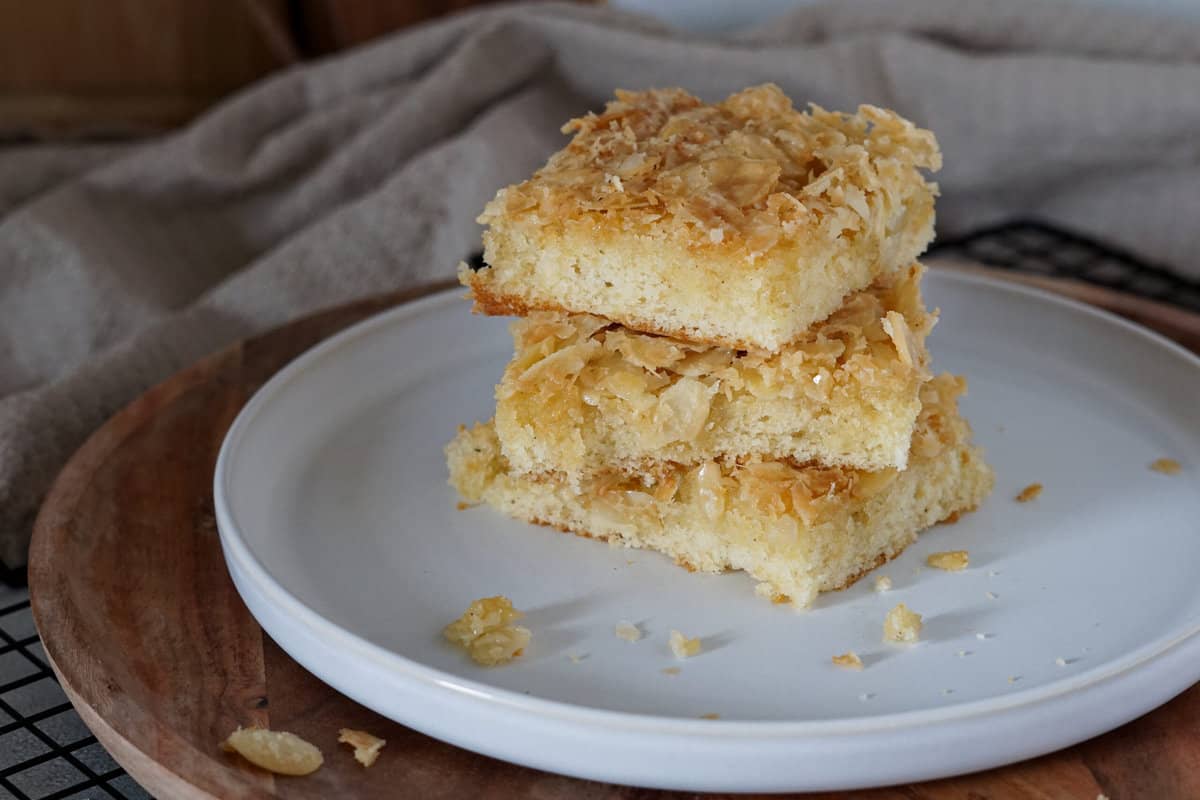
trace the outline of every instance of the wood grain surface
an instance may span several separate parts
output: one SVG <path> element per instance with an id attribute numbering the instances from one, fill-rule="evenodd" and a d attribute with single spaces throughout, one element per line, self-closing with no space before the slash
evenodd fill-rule
<path id="1" fill-rule="evenodd" d="M 196 2 L 192 0 L 103 0 L 97 3 L 78 0 L 0 0 L 0 133 L 54 138 L 143 133 L 182 123 L 230 93 L 294 61 L 286 50 L 288 44 L 271 35 L 288 27 L 288 0 L 242 0 L 238 2 Z"/>
<path id="2" fill-rule="evenodd" d="M 236 413 L 259 386 L 283 365 L 320 340 L 372 314 L 443 287 L 432 287 L 368 300 L 309 317 L 210 357 L 141 396 L 94 434 L 58 477 L 37 521 L 29 570 L 34 616 L 56 673 L 88 726 L 134 778 L 160 798 L 539 798 L 543 800 L 626 800 L 693 796 L 580 781 L 507 764 L 444 744 L 385 719 L 335 692 L 297 665 L 262 633 L 237 596 L 223 563 L 212 510 L 211 481 L 219 446 Z M 1029 762 L 947 780 L 847 794 L 810 795 L 878 800 L 1098 798 L 1200 798 L 1200 688 L 1198 684 L 1163 707 L 1107 735 Z M 257 724 L 292 731 L 317 744 L 326 755 L 325 767 L 306 778 L 275 777 L 221 752 L 216 745 L 236 726 Z M 1050 287 L 1134 318 L 1200 350 L 1200 317 L 1091 287 L 1054 283 Z M 336 739 L 340 727 L 361 728 L 389 740 L 378 762 L 366 771 Z"/>

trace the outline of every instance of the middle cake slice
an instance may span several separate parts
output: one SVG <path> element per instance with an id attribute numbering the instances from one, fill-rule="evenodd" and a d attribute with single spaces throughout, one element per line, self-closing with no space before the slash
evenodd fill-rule
<path id="1" fill-rule="evenodd" d="M 556 473 L 573 485 L 599 470 L 637 474 L 662 461 L 687 466 L 711 460 L 731 461 L 745 455 L 871 470 L 906 467 L 913 430 L 921 407 L 920 388 L 930 377 L 924 341 L 934 322 L 919 293 L 923 267 L 916 263 L 847 298 L 838 311 L 774 354 L 733 350 L 632 331 L 597 316 L 536 313 L 513 324 L 516 352 L 496 390 L 496 435 L 512 472 L 523 474 Z"/>

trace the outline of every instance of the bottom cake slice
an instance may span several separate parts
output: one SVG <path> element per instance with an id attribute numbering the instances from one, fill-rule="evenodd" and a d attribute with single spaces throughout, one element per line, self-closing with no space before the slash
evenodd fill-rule
<path id="1" fill-rule="evenodd" d="M 966 388 L 964 379 L 942 374 L 925 385 L 921 392 L 922 408 L 913 438 L 907 470 L 873 471 L 754 459 L 731 466 L 708 462 L 688 468 L 666 462 L 642 474 L 598 473 L 576 490 L 555 474 L 515 475 L 508 470 L 491 422 L 463 429 L 447 447 L 450 481 L 467 503 L 484 502 L 512 517 L 630 546 L 658 550 L 688 569 L 713 572 L 739 568 L 758 580 L 758 594 L 799 607 L 809 607 L 819 592 L 843 588 L 902 551 L 923 529 L 977 507 L 992 489 L 994 475 L 970 440 L 970 427 L 957 411 L 957 397 Z"/>

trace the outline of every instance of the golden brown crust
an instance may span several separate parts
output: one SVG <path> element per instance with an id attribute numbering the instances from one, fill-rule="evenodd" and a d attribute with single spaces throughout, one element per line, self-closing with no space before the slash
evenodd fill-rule
<path id="1" fill-rule="evenodd" d="M 491 292 L 481 280 L 472 275 L 468 284 L 471 290 L 471 297 L 474 301 L 473 312 L 490 316 L 502 316 L 525 317 L 535 312 L 544 311 L 560 313 L 572 313 L 567 309 L 556 303 L 530 303 L 524 298 L 514 295 L 502 295 Z"/>
<path id="2" fill-rule="evenodd" d="M 585 538 L 604 541 L 608 538 L 604 536 L 597 536 L 585 531 L 576 531 L 571 529 L 566 526 L 536 518 L 529 520 L 532 524 L 539 525 L 557 530 L 563 533 L 576 535 Z"/>
<path id="3" fill-rule="evenodd" d="M 890 554 L 881 553 L 872 564 L 847 578 L 839 585 L 823 591 L 840 591 L 849 588 L 871 572 L 889 562 L 903 553 L 907 545 Z M 557 530 L 563 533 L 597 541 L 608 541 L 611 537 L 582 530 L 575 530 L 566 526 L 537 519 L 533 519 L 529 522 Z M 673 563 L 690 573 L 700 572 L 699 568 L 692 564 L 682 557 L 676 556 Z M 779 604 L 791 603 L 791 598 L 783 594 L 773 594 L 770 598 L 772 603 Z"/>
<path id="4" fill-rule="evenodd" d="M 676 556 L 674 560 L 675 564 L 690 573 L 695 573 L 699 571 L 699 569 L 685 558 L 681 556 Z"/>
<path id="5" fill-rule="evenodd" d="M 965 514 L 974 513 L 979 507 L 974 505 L 957 510 L 953 512 L 941 520 L 938 524 L 956 524 Z"/>
<path id="6" fill-rule="evenodd" d="M 713 252 L 741 252 L 753 258 L 785 240 L 837 237 L 842 230 L 857 230 L 881 215 L 890 200 L 886 188 L 906 183 L 923 184 L 917 168 L 939 169 L 942 161 L 933 135 L 887 110 L 863 104 L 854 115 L 829 112 L 817 106 L 799 112 L 776 85 L 765 84 L 740 91 L 709 106 L 680 88 L 617 93 L 602 112 L 570 121 L 562 130 L 576 136 L 529 180 L 501 191 L 478 219 L 488 225 L 511 223 L 536 227 L 578 224 L 620 231 L 655 229 L 679 243 Z"/>
<path id="7" fill-rule="evenodd" d="M 841 584 L 826 591 L 840 591 L 849 588 L 866 575 L 897 557 L 908 547 L 906 546 L 891 554 L 883 553 L 879 554 L 874 563 L 851 576 L 847 578 Z"/>

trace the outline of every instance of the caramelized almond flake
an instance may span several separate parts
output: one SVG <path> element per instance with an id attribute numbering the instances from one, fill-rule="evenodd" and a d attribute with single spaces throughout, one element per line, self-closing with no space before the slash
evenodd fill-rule
<path id="1" fill-rule="evenodd" d="M 1015 498 L 1017 502 L 1025 503 L 1033 500 L 1040 496 L 1043 490 L 1043 485 L 1040 483 L 1032 483 L 1021 490 Z"/>
<path id="2" fill-rule="evenodd" d="M 1179 473 L 1182 469 L 1181 464 L 1174 459 L 1168 458 L 1159 458 L 1150 464 L 1149 468 L 1154 471 L 1169 475 L 1174 475 Z"/>
<path id="3" fill-rule="evenodd" d="M 524 616 L 522 612 L 514 608 L 510 600 L 502 595 L 476 599 L 470 605 L 463 615 L 445 628 L 443 632 L 446 639 L 457 644 L 465 646 L 471 641 L 486 632 L 504 627 Z"/>
<path id="4" fill-rule="evenodd" d="M 940 169 L 941 159 L 934 136 L 889 111 L 864 104 L 854 115 L 831 112 L 815 106 L 801 113 L 777 86 L 766 84 L 735 93 L 719 104 L 706 105 L 680 88 L 618 93 L 602 112 L 571 120 L 562 129 L 575 137 L 528 181 L 500 190 L 478 219 L 489 225 L 502 218 L 526 220 L 535 225 L 551 219 L 589 225 L 589 215 L 602 216 L 620 229 L 635 228 L 649 218 L 672 235 L 696 247 L 742 248 L 751 258 L 775 246 L 783 238 L 798 242 L 813 234 L 832 238 L 873 225 L 880 226 L 895 215 L 904 198 L 897 186 L 927 187 L 915 169 Z"/>
<path id="5" fill-rule="evenodd" d="M 506 596 L 494 596 L 475 600 L 460 618 L 446 626 L 443 631 L 444 638 L 464 649 L 476 663 L 485 666 L 493 666 L 508 662 L 520 656 L 531 640 L 531 632 L 526 628 L 511 624 L 524 614 L 513 607 L 511 602 Z"/>
<path id="6" fill-rule="evenodd" d="M 348 744 L 354 749 L 354 757 L 364 768 L 372 766 L 377 759 L 381 750 L 386 744 L 386 740 L 374 736 L 364 731 L 346 728 L 342 728 L 339 732 L 338 742 Z"/>
<path id="7" fill-rule="evenodd" d="M 614 632 L 617 637 L 627 642 L 634 643 L 641 639 L 643 635 L 639 627 L 634 623 L 627 621 L 621 621 L 614 627 Z"/>
<path id="8" fill-rule="evenodd" d="M 677 630 L 670 631 L 669 644 L 670 648 L 676 659 L 682 660 L 697 655 L 701 650 L 702 644 L 700 638 L 688 638 Z"/>
<path id="9" fill-rule="evenodd" d="M 531 640 L 531 633 L 527 628 L 519 626 L 506 626 L 486 632 L 471 642 L 467 649 L 470 656 L 477 663 L 483 666 L 494 666 L 509 662 L 522 655 Z"/>
<path id="10" fill-rule="evenodd" d="M 881 322 L 882 328 L 890 338 L 895 348 L 900 361 L 907 366 L 912 366 L 914 362 L 910 341 L 911 335 L 905 318 L 899 312 L 888 310 Z"/>
<path id="11" fill-rule="evenodd" d="M 969 565 L 969 552 L 964 550 L 946 551 L 933 553 L 927 557 L 926 562 L 928 566 L 947 571 L 960 571 L 966 569 Z"/>
<path id="12" fill-rule="evenodd" d="M 864 665 L 860 657 L 853 651 L 849 651 L 843 654 L 832 656 L 832 663 L 840 667 L 858 670 L 862 670 Z"/>
<path id="13" fill-rule="evenodd" d="M 323 756 L 317 747 L 290 732 L 269 730 L 261 728 L 238 728 L 221 744 L 222 750 L 239 754 L 248 761 L 271 772 L 282 775 L 301 776 L 310 774 L 320 768 L 323 763 Z"/>

